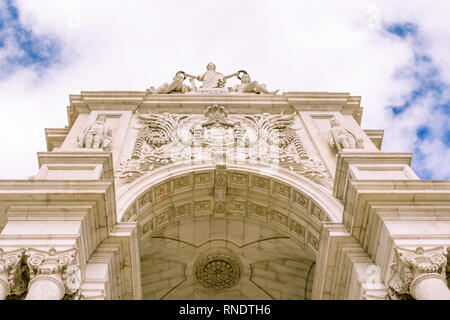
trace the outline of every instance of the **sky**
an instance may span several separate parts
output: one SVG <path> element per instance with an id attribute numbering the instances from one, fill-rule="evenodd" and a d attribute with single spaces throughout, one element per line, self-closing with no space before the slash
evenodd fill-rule
<path id="1" fill-rule="evenodd" d="M 442 0 L 376 1 L 372 0 L 338 1 L 299 1 L 229 0 L 225 1 L 93 0 L 88 1 L 44 0 L 0 0 L 0 136 L 1 140 L 0 179 L 27 179 L 38 172 L 37 152 L 46 151 L 44 128 L 64 128 L 67 124 L 66 107 L 69 103 L 69 94 L 99 90 L 122 90 L 143 91 L 151 85 L 157 86 L 172 79 L 175 72 L 181 70 L 194 75 L 203 73 L 208 62 L 214 62 L 219 72 L 230 74 L 241 69 L 247 70 L 253 79 L 267 84 L 270 90 L 348 92 L 352 95 L 362 96 L 363 129 L 385 129 L 382 151 L 413 152 L 412 168 L 423 179 L 450 179 L 450 1 Z"/>

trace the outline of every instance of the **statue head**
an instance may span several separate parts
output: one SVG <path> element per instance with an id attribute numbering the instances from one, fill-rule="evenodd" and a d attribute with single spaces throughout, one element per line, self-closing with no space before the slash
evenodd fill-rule
<path id="1" fill-rule="evenodd" d="M 177 79 L 184 80 L 186 78 L 185 73 L 184 71 L 179 71 L 175 74 L 174 79 L 174 80 Z"/>
<path id="2" fill-rule="evenodd" d="M 105 121 L 106 123 L 106 118 L 104 114 L 99 114 L 96 119 L 96 121 L 100 121 L 104 123 Z"/>
<path id="3" fill-rule="evenodd" d="M 247 73 L 243 74 L 243 75 L 241 79 L 241 82 L 244 84 L 250 83 L 251 79 L 249 75 Z"/>
<path id="4" fill-rule="evenodd" d="M 207 70 L 215 70 L 216 68 L 215 64 L 211 62 L 207 64 Z"/>
<path id="5" fill-rule="evenodd" d="M 340 125 L 338 121 L 335 117 L 333 117 L 330 119 L 330 123 L 331 127 L 339 126 Z"/>

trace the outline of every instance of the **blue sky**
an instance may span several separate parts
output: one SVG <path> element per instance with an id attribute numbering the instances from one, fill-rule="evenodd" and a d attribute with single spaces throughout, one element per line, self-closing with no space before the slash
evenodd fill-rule
<path id="1" fill-rule="evenodd" d="M 435 102 L 430 111 L 435 114 L 436 120 L 444 123 L 444 131 L 433 132 L 434 121 L 416 127 L 416 137 L 417 141 L 413 150 L 414 154 L 414 160 L 412 166 L 422 179 L 430 179 L 439 175 L 422 165 L 426 160 L 420 145 L 429 143 L 431 139 L 440 139 L 446 147 L 450 149 L 450 101 L 443 93 L 449 89 L 448 84 L 443 81 L 440 76 L 439 67 L 434 62 L 432 57 L 427 54 L 421 41 L 420 27 L 414 23 L 408 22 L 394 23 L 386 26 L 385 29 L 391 34 L 405 41 L 410 41 L 414 55 L 414 63 L 399 70 L 398 77 L 411 77 L 415 80 L 416 84 L 413 90 L 409 92 L 404 101 L 401 105 L 387 106 L 391 109 L 395 119 L 399 115 L 412 106 L 420 103 L 424 97 L 431 96 Z"/>
<path id="2" fill-rule="evenodd" d="M 85 90 L 143 90 L 150 85 L 158 85 L 169 80 L 177 69 L 193 74 L 202 72 L 207 62 L 214 61 L 219 71 L 228 72 L 244 69 L 252 73 L 252 78 L 281 91 L 339 91 L 362 96 L 363 129 L 385 129 L 383 151 L 414 152 L 412 167 L 423 179 L 450 179 L 450 96 L 449 31 L 445 24 L 450 9 L 450 5 L 442 1 L 351 1 L 345 6 L 325 0 L 308 3 L 293 1 L 256 1 L 217 3 L 199 0 L 187 3 L 182 1 L 171 4 L 155 1 L 101 1 L 6 0 L 0 3 L 0 108 L 9 115 L 0 119 L 0 135 L 8 138 L 14 132 L 14 139 L 6 139 L 3 143 L 10 155 L 0 160 L 0 179 L 27 178 L 37 172 L 36 152 L 45 150 L 44 127 L 65 127 L 68 95 Z M 26 127 L 20 134 L 16 133 L 18 126 Z"/>
<path id="3" fill-rule="evenodd" d="M 15 3 L 10 0 L 6 0 L 0 8 L 0 47 L 4 52 L 0 65 L 1 77 L 4 78 L 17 70 L 17 68 L 24 67 L 32 68 L 39 72 L 45 72 L 45 69 L 50 68 L 60 60 L 61 56 L 61 52 L 60 43 L 57 38 L 50 35 L 38 35 L 33 32 L 32 28 L 23 24 L 19 19 L 20 13 Z"/>

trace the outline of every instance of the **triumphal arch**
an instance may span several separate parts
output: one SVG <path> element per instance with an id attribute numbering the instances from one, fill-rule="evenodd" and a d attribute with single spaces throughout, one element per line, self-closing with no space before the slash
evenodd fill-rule
<path id="1" fill-rule="evenodd" d="M 359 97 L 344 93 L 314 92 L 279 92 L 253 79 L 244 69 L 227 75 L 218 72 L 211 62 L 203 74 L 195 76 L 179 70 L 169 82 L 141 91 L 86 91 L 70 96 L 70 104 L 67 108 L 68 124 L 64 129 L 45 129 L 48 152 L 38 152 L 39 172 L 28 180 L 0 180 L 0 299 L 449 299 L 447 249 L 450 245 L 450 181 L 421 181 L 410 167 L 412 154 L 381 151 L 384 130 L 365 130 L 360 127 L 362 111 Z M 236 76 L 237 84 L 229 85 Z"/>

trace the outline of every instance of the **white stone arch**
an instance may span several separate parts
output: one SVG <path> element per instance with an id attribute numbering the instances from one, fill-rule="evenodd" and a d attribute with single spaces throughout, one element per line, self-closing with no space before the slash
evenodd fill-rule
<path id="1" fill-rule="evenodd" d="M 253 183 L 249 180 L 253 177 L 263 177 L 289 187 L 290 199 L 285 201 L 293 202 L 297 192 L 304 196 L 311 204 L 308 203 L 309 208 L 306 208 L 310 214 L 317 213 L 317 218 L 321 221 L 335 222 L 340 223 L 342 220 L 343 206 L 337 199 L 333 197 L 330 190 L 292 172 L 282 168 L 275 168 L 259 164 L 233 164 L 225 166 L 217 166 L 213 164 L 186 164 L 182 163 L 165 166 L 152 171 L 130 183 L 119 187 L 117 200 L 118 216 L 118 221 L 127 221 L 134 215 L 139 216 L 140 207 L 139 202 L 142 196 L 149 192 L 151 192 L 152 201 L 156 200 L 154 191 L 150 191 L 156 186 L 160 186 L 165 183 L 169 183 L 177 178 L 198 173 L 216 172 L 217 170 L 230 173 L 241 173 L 248 176 L 249 189 Z M 271 181 L 269 188 L 270 194 L 274 187 Z M 313 206 L 321 210 L 314 212 Z M 290 211 L 295 215 L 296 209 Z M 211 187 L 214 187 L 214 182 L 212 181 Z M 292 227 L 288 226 L 288 231 Z"/>
<path id="2" fill-rule="evenodd" d="M 333 196 L 330 190 L 307 179 L 291 171 L 279 167 L 275 168 L 260 164 L 228 164 L 225 170 L 233 170 L 257 174 L 266 175 L 270 174 L 274 178 L 295 188 L 300 190 L 316 202 L 325 212 L 329 218 L 329 221 L 338 223 L 342 222 L 343 207 L 342 203 Z M 189 164 L 179 163 L 161 167 L 142 176 L 131 183 L 120 186 L 117 192 L 117 220 L 122 221 L 123 215 L 128 207 L 141 195 L 149 188 L 162 182 L 162 181 L 189 173 L 207 170 L 215 170 L 217 167 L 213 164 Z"/>
<path id="3" fill-rule="evenodd" d="M 189 224 L 200 219 L 224 219 L 228 221 L 241 219 L 248 223 L 278 230 L 282 236 L 278 239 L 297 254 L 314 263 L 317 259 L 322 221 L 337 222 L 341 220 L 343 208 L 341 203 L 331 195 L 331 191 L 285 169 L 276 169 L 263 165 L 235 164 L 224 166 L 209 164 L 173 164 L 153 171 L 118 189 L 118 221 L 137 221 L 139 225 L 139 236 L 141 243 L 141 256 L 147 264 L 149 253 L 157 241 L 185 241 L 182 237 L 171 239 L 165 234 L 161 238 L 158 231 L 171 230 L 178 224 Z M 243 194 L 233 196 L 247 199 L 245 212 L 240 213 L 234 211 L 232 196 L 236 175 L 241 178 Z M 207 240 L 212 243 L 223 243 L 222 247 L 227 246 L 241 252 L 253 244 L 249 243 L 240 244 L 228 238 Z M 225 191 L 227 199 L 226 211 L 231 211 L 229 215 L 217 215 L 214 200 Z M 197 216 L 196 202 L 208 199 L 210 213 L 205 217 Z M 254 267 L 254 263 L 245 263 L 246 285 L 253 285 L 250 269 Z M 193 260 L 198 258 L 205 246 L 203 241 L 194 247 Z M 267 182 L 268 189 L 261 192 L 255 184 L 257 178 Z M 186 279 L 192 274 L 193 261 L 184 264 Z M 207 177 L 204 184 L 197 185 L 196 180 L 200 176 Z M 217 179 L 221 175 L 225 177 L 225 186 L 221 186 Z M 256 215 L 259 204 L 266 218 Z M 310 278 L 312 264 L 309 269 L 303 277 Z M 316 206 L 319 210 L 317 217 L 311 213 Z M 296 202 L 299 198 L 307 201 L 302 205 Z M 281 195 L 274 191 L 280 191 L 279 186 L 284 188 Z M 148 273 L 141 271 L 144 278 Z M 196 197 L 192 196 L 195 187 Z M 186 186 L 181 187 L 181 180 Z M 183 206 L 190 208 L 185 210 Z"/>

